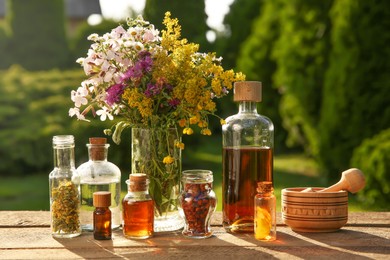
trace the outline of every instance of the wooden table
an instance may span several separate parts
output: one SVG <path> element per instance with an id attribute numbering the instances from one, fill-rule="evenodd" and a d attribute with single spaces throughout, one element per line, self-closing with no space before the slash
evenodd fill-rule
<path id="1" fill-rule="evenodd" d="M 331 233 L 296 233 L 282 223 L 278 214 L 277 240 L 273 242 L 262 242 L 255 240 L 252 234 L 244 234 L 234 235 L 226 233 L 221 225 L 221 212 L 214 213 L 212 224 L 213 223 L 214 236 L 208 239 L 195 240 L 183 237 L 180 232 L 165 234 L 157 234 L 153 238 L 145 240 L 130 240 L 123 237 L 121 230 L 114 231 L 112 240 L 104 241 L 94 240 L 92 233 L 84 233 L 78 237 L 70 239 L 55 239 L 50 235 L 49 220 L 49 211 L 0 211 L 0 259 L 71 259 L 102 258 L 113 259 L 117 258 L 132 259 L 201 259 L 205 260 L 230 259 L 240 260 L 245 259 L 343 259 L 347 260 L 356 259 L 390 259 L 390 212 L 350 213 L 348 224 L 339 231 Z"/>

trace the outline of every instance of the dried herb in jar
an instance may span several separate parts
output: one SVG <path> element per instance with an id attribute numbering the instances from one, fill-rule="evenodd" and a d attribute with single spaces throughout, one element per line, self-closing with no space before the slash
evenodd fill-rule
<path id="1" fill-rule="evenodd" d="M 67 233 L 78 232 L 80 228 L 79 215 L 79 196 L 77 188 L 71 181 L 66 181 L 66 180 L 59 183 L 58 187 L 52 189 L 52 226 L 53 232 L 63 232 Z"/>

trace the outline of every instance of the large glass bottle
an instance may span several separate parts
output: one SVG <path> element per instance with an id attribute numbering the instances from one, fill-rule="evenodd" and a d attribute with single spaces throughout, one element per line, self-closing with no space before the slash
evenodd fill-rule
<path id="1" fill-rule="evenodd" d="M 111 192 L 111 204 L 110 209 L 112 213 L 112 229 L 118 228 L 121 223 L 120 201 L 121 191 L 121 187 L 120 183 L 121 179 L 121 171 L 116 165 L 108 161 L 107 162 L 107 157 L 109 145 L 106 138 L 93 137 L 89 139 L 90 144 L 87 144 L 89 157 L 89 161 L 80 165 L 77 169 L 80 175 L 81 207 L 81 224 L 83 230 L 93 231 L 93 214 L 94 210 L 93 201 L 93 192 L 106 191 Z"/>
<path id="2" fill-rule="evenodd" d="M 239 102 L 239 110 L 238 114 L 228 117 L 222 128 L 223 136 L 223 206 L 223 225 L 227 232 L 254 232 L 254 201 L 253 199 L 256 194 L 257 183 L 263 181 L 273 182 L 273 158 L 274 136 L 274 129 L 272 121 L 268 118 L 257 113 L 257 102 L 261 102 L 261 82 L 251 81 L 245 81 L 241 82 L 236 82 L 234 86 L 234 101 Z"/>
<path id="3" fill-rule="evenodd" d="M 50 208 L 51 224 L 51 232 L 53 237 L 62 238 L 69 238 L 77 236 L 81 234 L 81 231 L 79 215 L 80 206 L 79 191 L 79 176 L 75 168 L 74 149 L 74 137 L 70 135 L 53 136 L 54 165 L 54 169 L 49 175 Z"/>

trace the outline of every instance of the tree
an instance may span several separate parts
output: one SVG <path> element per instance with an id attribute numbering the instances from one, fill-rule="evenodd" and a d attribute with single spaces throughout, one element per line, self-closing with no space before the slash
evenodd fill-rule
<path id="1" fill-rule="evenodd" d="M 204 51 L 209 49 L 209 45 L 206 37 L 206 33 L 209 29 L 206 22 L 207 18 L 205 11 L 205 4 L 203 0 L 168 1 L 154 0 L 147 0 L 145 5 L 144 14 L 144 18 L 152 23 L 159 29 L 163 29 L 162 24 L 163 19 L 166 12 L 170 11 L 173 18 L 178 18 L 182 31 L 182 38 L 186 38 L 190 41 L 199 44 L 202 50 Z"/>
<path id="2" fill-rule="evenodd" d="M 278 66 L 274 75 L 274 82 L 283 94 L 280 105 L 280 110 L 283 120 L 283 124 L 289 133 L 288 142 L 290 146 L 298 144 L 305 149 L 307 153 L 315 156 L 318 155 L 318 137 L 317 130 L 322 100 L 321 94 L 328 60 L 330 23 L 328 16 L 328 12 L 331 6 L 332 0 L 316 1 L 298 0 L 292 1 L 286 0 L 282 0 L 282 5 L 279 10 L 280 25 L 279 37 L 272 50 L 272 57 Z"/>
<path id="3" fill-rule="evenodd" d="M 243 42 L 251 35 L 252 29 L 256 29 L 256 27 L 252 25 L 254 19 L 260 15 L 260 11 L 264 1 L 262 0 L 235 0 L 230 7 L 230 11 L 224 18 L 223 24 L 228 28 L 223 34 L 219 34 L 219 36 L 216 41 L 216 45 L 218 53 L 223 57 L 224 67 L 229 68 L 235 68 L 238 56 L 239 51 Z"/>
<path id="4" fill-rule="evenodd" d="M 341 171 L 348 167 L 354 149 L 359 146 L 364 139 L 372 137 L 382 130 L 390 127 L 390 108 L 389 104 L 390 90 L 390 30 L 390 5 L 388 1 L 384 0 L 367 1 L 363 0 L 340 0 L 334 2 L 330 15 L 333 25 L 331 36 L 332 49 L 330 55 L 330 63 L 326 75 L 324 86 L 323 101 L 321 109 L 321 118 L 319 122 L 320 157 L 323 167 L 328 170 L 331 179 L 336 179 Z"/>
<path id="5" fill-rule="evenodd" d="M 9 25 L 11 31 L 10 48 L 7 53 L 12 57 L 14 63 L 18 63 L 27 69 L 36 70 L 41 70 L 55 67 L 62 68 L 68 65 L 69 50 L 66 37 L 65 28 L 64 0 L 31 0 L 27 1 L 21 0 L 7 0 L 8 12 L 6 16 L 6 21 Z"/>
<path id="6" fill-rule="evenodd" d="M 279 105 L 281 97 L 273 82 L 272 77 L 276 69 L 276 64 L 271 55 L 275 41 L 279 38 L 280 24 L 278 13 L 281 7 L 281 0 L 275 1 L 266 1 L 261 7 L 261 11 L 258 16 L 253 22 L 252 27 L 252 32 L 242 44 L 237 61 L 237 68 L 246 74 L 248 80 L 260 80 L 263 84 L 263 100 L 260 106 L 259 112 L 271 118 L 275 127 L 275 146 L 276 150 L 282 150 L 285 148 L 286 132 L 282 125 L 282 120 L 279 111 Z"/>

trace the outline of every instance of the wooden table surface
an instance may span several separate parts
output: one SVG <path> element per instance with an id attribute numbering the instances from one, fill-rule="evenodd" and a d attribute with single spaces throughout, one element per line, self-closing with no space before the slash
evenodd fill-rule
<path id="1" fill-rule="evenodd" d="M 92 233 L 86 232 L 78 237 L 70 239 L 53 239 L 50 233 L 49 220 L 49 211 L 0 211 L 0 259 L 89 259 L 93 258 L 108 259 L 201 259 L 205 260 L 230 259 L 240 260 L 245 259 L 343 259 L 347 260 L 356 259 L 390 259 L 390 212 L 349 213 L 349 219 L 347 225 L 337 232 L 329 233 L 296 233 L 282 223 L 278 213 L 277 240 L 272 242 L 261 242 L 254 239 L 253 234 L 241 234 L 233 235 L 225 232 L 221 225 L 221 212 L 217 212 L 213 215 L 212 226 L 215 235 L 210 238 L 198 240 L 183 237 L 180 232 L 157 234 L 152 238 L 145 240 L 130 240 L 123 237 L 122 230 L 113 231 L 113 240 L 99 241 L 93 239 Z"/>

